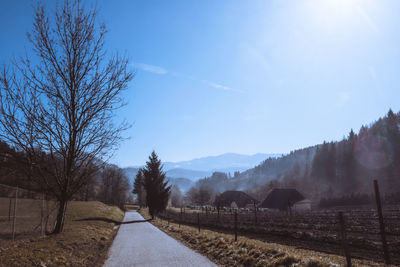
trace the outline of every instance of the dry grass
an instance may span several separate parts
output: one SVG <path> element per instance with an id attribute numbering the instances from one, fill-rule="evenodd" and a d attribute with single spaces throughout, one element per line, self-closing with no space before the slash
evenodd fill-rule
<path id="1" fill-rule="evenodd" d="M 141 207 L 139 205 L 131 204 L 125 204 L 124 209 L 129 211 L 130 210 L 137 210 Z"/>
<path id="2" fill-rule="evenodd" d="M 76 221 L 87 218 L 102 218 L 117 221 L 122 221 L 124 214 L 119 208 L 108 206 L 99 202 L 82 202 L 74 201 L 69 204 L 67 211 L 67 215 L 64 232 L 60 234 L 41 237 L 34 237 L 22 239 L 13 242 L 9 240 L 0 243 L 0 266 L 101 266 L 106 258 L 108 249 L 111 244 L 116 232 L 114 228 L 114 223 L 100 220 L 84 221 Z"/>
<path id="3" fill-rule="evenodd" d="M 193 209 L 187 208 L 185 208 L 182 210 L 186 213 L 194 213 L 203 212 L 200 210 Z M 178 212 L 180 213 L 181 209 L 180 208 L 172 207 L 168 207 L 168 209 L 173 211 Z"/>
<path id="4" fill-rule="evenodd" d="M 19 198 L 17 202 L 16 213 L 17 217 L 15 227 L 16 238 L 18 239 L 41 235 L 41 213 L 42 205 L 45 210 L 47 210 L 50 215 L 48 221 L 48 231 L 54 223 L 56 215 L 56 210 L 55 212 L 56 205 L 54 201 L 49 201 L 43 202 L 39 199 L 27 199 Z M 14 208 L 14 199 L 6 198 L 0 198 L 0 239 L 11 239 L 12 237 L 13 216 Z"/>
<path id="5" fill-rule="evenodd" d="M 199 234 L 196 227 L 180 225 L 180 227 L 174 223 L 169 224 L 163 220 L 158 219 L 151 222 L 156 226 L 168 234 L 195 250 L 203 254 L 213 261 L 222 266 L 268 266 L 275 267 L 279 266 L 332 267 L 345 266 L 345 261 L 344 257 L 307 250 L 275 243 L 268 243 L 253 239 L 239 236 L 237 242 L 234 241 L 233 235 L 225 234 L 208 230 L 202 230 Z M 382 264 L 369 261 L 359 260 L 353 260 L 353 266 L 382 266 Z M 147 210 L 143 208 L 140 212 L 145 218 L 149 218 Z"/>

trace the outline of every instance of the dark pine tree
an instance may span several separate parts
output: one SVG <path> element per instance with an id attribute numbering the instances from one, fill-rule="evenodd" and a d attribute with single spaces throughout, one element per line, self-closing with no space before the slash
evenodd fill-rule
<path id="1" fill-rule="evenodd" d="M 134 181 L 133 189 L 132 193 L 136 194 L 137 196 L 139 206 L 141 207 L 145 205 L 145 195 L 144 182 L 143 169 L 140 168 L 137 173 Z"/>
<path id="2" fill-rule="evenodd" d="M 344 147 L 344 151 L 342 164 L 343 176 L 344 180 L 342 181 L 344 185 L 344 191 L 348 194 L 353 193 L 358 190 L 357 189 L 358 183 L 356 175 L 356 162 L 354 154 L 355 148 L 356 138 L 357 138 L 353 130 L 352 128 L 346 141 L 345 140 Z"/>
<path id="3" fill-rule="evenodd" d="M 152 218 L 159 213 L 165 210 L 168 203 L 169 196 L 170 194 L 171 186 L 168 186 L 168 181 L 166 181 L 166 174 L 162 170 L 161 160 L 159 160 L 155 152 L 153 151 L 149 158 L 149 161 L 146 162 L 146 166 L 143 170 L 144 183 L 144 187 L 146 191 L 146 203 L 149 208 L 149 212 Z"/>
<path id="4" fill-rule="evenodd" d="M 400 185 L 400 136 L 399 125 L 397 117 L 390 108 L 387 115 L 386 126 L 387 138 L 389 143 L 392 150 L 392 155 L 391 164 L 387 167 L 389 167 L 387 173 L 388 178 L 389 182 L 392 186 Z"/>

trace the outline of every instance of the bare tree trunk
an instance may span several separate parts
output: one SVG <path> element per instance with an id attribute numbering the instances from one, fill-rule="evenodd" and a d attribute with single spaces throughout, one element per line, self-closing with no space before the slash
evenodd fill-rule
<path id="1" fill-rule="evenodd" d="M 64 200 L 60 200 L 59 202 L 59 206 L 58 210 L 56 223 L 55 228 L 53 232 L 55 234 L 61 233 L 63 230 L 65 220 L 65 216 L 68 202 Z"/>
<path id="2" fill-rule="evenodd" d="M 85 201 L 88 201 L 89 197 L 89 184 L 86 185 L 85 196 Z"/>

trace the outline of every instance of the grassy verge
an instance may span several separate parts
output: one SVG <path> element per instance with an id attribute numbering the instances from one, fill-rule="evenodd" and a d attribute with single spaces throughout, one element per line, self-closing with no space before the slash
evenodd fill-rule
<path id="1" fill-rule="evenodd" d="M 168 224 L 165 220 L 158 219 L 151 222 L 157 227 L 181 242 L 206 256 L 213 261 L 222 266 L 267 266 L 275 267 L 279 266 L 332 267 L 345 266 L 345 261 L 344 257 L 307 250 L 275 243 L 268 243 L 253 239 L 239 236 L 237 242 L 234 241 L 234 236 L 209 230 L 203 230 L 199 233 L 196 227 L 189 226 L 172 223 Z M 381 264 L 363 260 L 352 260 L 353 266 L 381 266 Z M 149 218 L 148 212 L 145 208 L 139 211 L 145 219 Z"/>
<path id="2" fill-rule="evenodd" d="M 33 237 L 14 241 L 2 240 L 0 250 L 0 266 L 101 266 L 106 258 L 108 250 L 116 233 L 114 227 L 114 223 L 100 220 L 80 221 L 80 219 L 91 218 L 102 218 L 117 221 L 122 221 L 124 214 L 119 208 L 108 206 L 102 203 L 93 201 L 87 202 L 72 201 L 68 206 L 65 225 L 63 233 L 56 235 L 52 235 L 40 237 Z"/>
<path id="3" fill-rule="evenodd" d="M 199 212 L 199 210 L 186 208 L 184 209 L 185 213 L 195 213 Z M 180 208 L 172 207 L 168 207 L 168 209 L 176 212 L 180 212 L 181 210 Z"/>

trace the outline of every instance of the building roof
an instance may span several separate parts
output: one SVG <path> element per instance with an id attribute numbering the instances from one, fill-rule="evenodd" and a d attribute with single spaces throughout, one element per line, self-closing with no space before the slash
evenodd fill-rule
<path id="1" fill-rule="evenodd" d="M 283 210 L 288 208 L 289 207 L 293 206 L 293 204 L 304 199 L 305 199 L 303 195 L 299 193 L 296 189 L 290 188 L 276 188 L 271 190 L 265 199 L 260 205 L 259 207 L 266 208 Z"/>
<path id="2" fill-rule="evenodd" d="M 217 196 L 215 199 L 214 205 L 217 206 L 226 207 L 230 207 L 232 202 L 235 202 L 238 207 L 240 208 L 244 208 L 247 204 L 252 204 L 257 203 L 259 202 L 244 192 L 242 191 L 225 191 L 225 192 Z"/>

